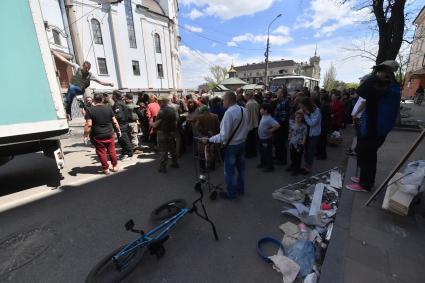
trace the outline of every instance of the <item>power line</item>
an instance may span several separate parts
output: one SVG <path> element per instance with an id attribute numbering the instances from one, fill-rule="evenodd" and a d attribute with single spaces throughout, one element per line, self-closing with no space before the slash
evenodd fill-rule
<path id="1" fill-rule="evenodd" d="M 208 65 L 209 67 L 213 67 L 213 66 L 205 56 L 197 50 L 182 40 L 183 43 L 189 47 L 190 51 L 192 51 L 196 53 L 201 60 L 202 61 Z"/>
<path id="2" fill-rule="evenodd" d="M 214 39 L 208 37 L 202 34 L 194 32 L 189 29 L 185 28 L 184 26 L 178 25 L 178 27 L 197 36 L 210 41 L 218 44 L 225 45 L 226 47 L 239 49 L 242 50 L 258 51 L 262 51 L 265 49 L 253 48 L 246 48 L 238 46 L 228 46 L 227 43 Z"/>

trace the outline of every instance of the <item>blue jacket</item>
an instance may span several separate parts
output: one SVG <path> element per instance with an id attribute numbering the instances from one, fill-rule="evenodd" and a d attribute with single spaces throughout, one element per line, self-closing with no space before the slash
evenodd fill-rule
<path id="1" fill-rule="evenodd" d="M 396 84 L 385 86 L 376 76 L 372 76 L 361 85 L 359 87 L 357 91 L 360 96 L 366 99 L 366 109 L 360 119 L 360 136 L 365 137 L 384 137 L 393 129 L 399 111 L 401 95 L 400 86 Z"/>

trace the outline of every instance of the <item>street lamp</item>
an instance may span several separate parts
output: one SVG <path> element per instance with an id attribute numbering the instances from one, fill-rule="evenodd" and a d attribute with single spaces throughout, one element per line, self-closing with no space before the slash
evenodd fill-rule
<path id="1" fill-rule="evenodd" d="M 267 43 L 266 50 L 265 54 L 264 54 L 266 58 L 265 59 L 266 66 L 265 67 L 265 85 L 267 91 L 268 89 L 268 84 L 269 86 L 268 77 L 268 72 L 269 54 L 269 40 L 270 28 L 273 22 L 278 19 L 278 18 L 282 16 L 282 14 L 278 14 L 270 23 L 268 26 L 267 39 Z"/>

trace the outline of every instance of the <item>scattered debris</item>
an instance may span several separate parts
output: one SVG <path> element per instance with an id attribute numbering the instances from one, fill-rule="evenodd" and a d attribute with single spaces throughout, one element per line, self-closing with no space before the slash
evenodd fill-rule
<path id="1" fill-rule="evenodd" d="M 295 262 L 289 258 L 285 256 L 281 255 L 273 255 L 275 256 L 270 256 L 269 258 L 273 263 L 273 268 L 277 271 L 283 274 L 283 282 L 286 283 L 292 283 L 296 278 L 300 270 L 300 266 Z"/>
<path id="2" fill-rule="evenodd" d="M 297 225 L 290 222 L 284 223 L 278 227 L 284 234 L 282 241 L 282 246 L 274 258 L 273 262 L 277 261 L 276 266 L 282 262 L 286 264 L 288 259 L 293 261 L 298 267 L 297 282 L 303 277 L 305 283 L 317 283 L 319 276 L 319 271 L 325 255 L 327 247 L 332 235 L 334 225 L 333 224 L 338 207 L 343 182 L 342 181 L 343 176 L 338 167 L 315 175 L 296 183 L 288 185 L 273 192 L 272 197 L 284 203 L 284 207 L 280 213 L 293 216 L 301 222 Z M 284 274 L 284 282 L 293 282 L 291 281 L 285 281 L 294 278 L 285 276 L 287 272 L 295 270 L 294 266 L 289 267 L 290 263 L 283 269 L 278 269 Z"/>

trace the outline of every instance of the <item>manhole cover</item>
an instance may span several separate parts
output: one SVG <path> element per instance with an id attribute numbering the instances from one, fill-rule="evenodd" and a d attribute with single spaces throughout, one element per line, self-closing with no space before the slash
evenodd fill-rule
<path id="1" fill-rule="evenodd" d="M 0 243 L 0 275 L 3 275 L 19 268 L 30 262 L 43 253 L 47 248 L 54 236 L 54 232 L 50 229 L 40 228 L 16 234 Z"/>

